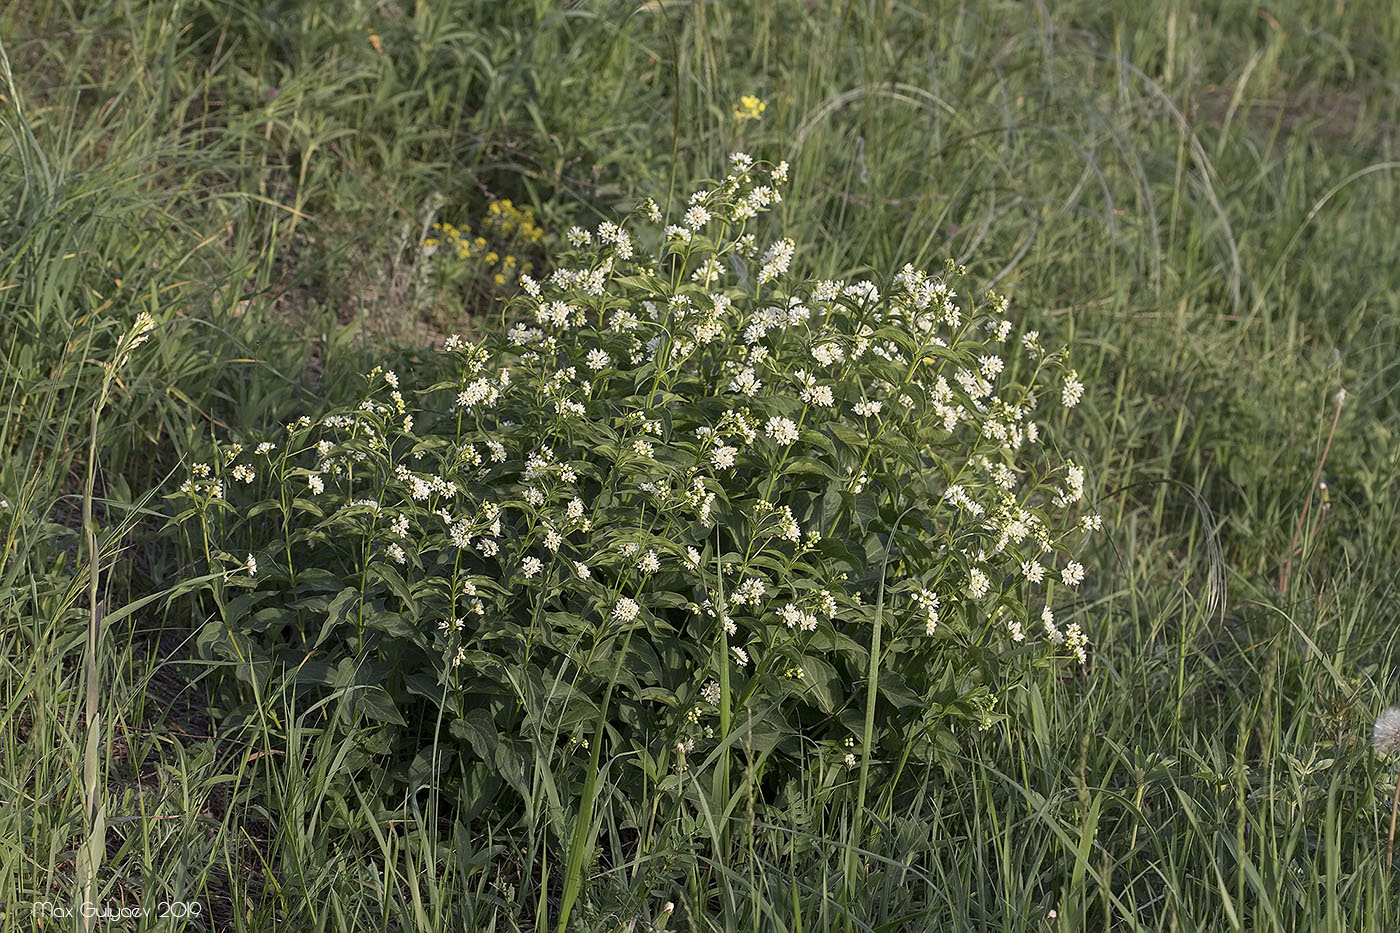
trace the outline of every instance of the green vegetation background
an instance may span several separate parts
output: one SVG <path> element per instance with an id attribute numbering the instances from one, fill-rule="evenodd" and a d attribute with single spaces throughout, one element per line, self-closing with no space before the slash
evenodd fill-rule
<path id="1" fill-rule="evenodd" d="M 1395 770 L 1368 749 L 1370 723 L 1400 692 L 1397 610 L 1400 342 L 1400 160 L 1400 21 L 1386 0 L 1256 3 L 646 2 L 33 2 L 0 13 L 0 190 L 0 498 L 0 839 L 0 915 L 7 930 L 31 928 L 34 902 L 71 900 L 85 834 L 85 791 L 99 786 L 108 814 L 100 902 L 199 902 L 185 929 L 545 929 L 556 884 L 504 829 L 443 823 L 335 775 L 355 737 L 268 704 L 254 723 L 220 718 L 217 670 L 190 660 L 191 620 L 158 599 L 190 575 L 164 528 L 162 493 L 208 434 L 315 414 L 377 361 L 411 374 L 436 336 L 471 329 L 499 295 L 490 277 L 425 280 L 419 256 L 435 220 L 477 227 L 493 200 L 530 208 L 547 235 L 530 256 L 538 267 L 570 223 L 592 224 L 645 195 L 677 199 L 735 148 L 794 165 L 782 213 L 806 272 L 841 277 L 956 259 L 1049 337 L 1072 341 L 1087 391 L 1074 452 L 1089 467 L 1106 524 L 1077 616 L 1096 644 L 1089 670 L 1024 697 L 1011 724 L 967 739 L 960 783 L 932 776 L 908 813 L 871 813 L 855 840 L 848 809 L 794 806 L 782 819 L 740 820 L 728 856 L 701 864 L 679 888 L 651 887 L 669 853 L 625 856 L 619 816 L 605 802 L 593 811 L 603 852 L 574 917 L 580 929 L 649 929 L 671 917 L 671 929 L 1396 930 L 1400 892 L 1386 856 Z M 80 523 L 92 414 L 97 408 L 95 510 L 107 631 L 99 660 L 105 721 L 99 775 L 83 775 L 87 560 Z M 100 365 L 141 310 L 159 327 L 102 407 Z M 765 101 L 761 120 L 736 120 L 741 95 Z"/>

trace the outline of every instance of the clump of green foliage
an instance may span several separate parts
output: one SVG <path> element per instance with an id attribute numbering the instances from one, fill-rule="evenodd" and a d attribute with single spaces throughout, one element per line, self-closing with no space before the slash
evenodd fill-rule
<path id="1" fill-rule="evenodd" d="M 1034 332 L 1016 334 L 1004 299 L 961 297 L 957 269 L 931 276 L 907 266 L 883 282 L 799 282 L 788 274 L 796 243 L 781 237 L 761 243 L 756 218 L 778 200 L 788 166 L 763 166 L 736 152 L 729 175 L 692 195 L 679 224 L 665 226 L 650 200 L 624 223 L 568 231 L 574 251 L 542 282 L 525 275 L 502 330 L 477 342 L 448 338 L 436 383 L 414 393 L 397 372 L 373 369 L 361 403 L 214 451 L 175 495 L 211 569 L 230 572 L 213 590 L 219 613 L 199 636 L 206 654 L 229 661 L 264 690 L 291 684 L 337 698 L 342 716 L 381 725 L 363 758 L 397 762 L 399 781 L 460 784 L 480 807 L 512 788 L 524 801 L 545 768 L 568 809 L 588 798 L 603 755 L 616 760 L 608 779 L 622 793 L 655 787 L 684 809 L 698 773 L 724 773 L 729 750 L 741 745 L 754 773 L 780 792 L 812 777 L 831 788 L 851 769 L 895 783 L 911 761 L 950 765 L 957 734 L 998 722 L 997 694 L 1036 666 L 1085 658 L 1086 636 L 1075 623 L 1062 630 L 1051 609 L 1056 587 L 1078 587 L 1085 573 L 1072 551 L 1098 516 L 1078 516 L 1085 471 L 1049 455 L 1040 415 L 1078 402 L 1083 385 Z"/>

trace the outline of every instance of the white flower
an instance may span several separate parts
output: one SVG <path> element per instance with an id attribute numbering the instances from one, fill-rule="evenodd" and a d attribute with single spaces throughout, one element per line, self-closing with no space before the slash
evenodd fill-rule
<path id="1" fill-rule="evenodd" d="M 462 520 L 456 522 L 450 526 L 449 533 L 452 539 L 454 546 L 460 549 L 466 549 L 470 547 L 471 539 L 471 535 L 468 521 Z"/>
<path id="2" fill-rule="evenodd" d="M 1382 754 L 1400 752 L 1400 708 L 1390 707 L 1377 718 L 1373 729 L 1372 740 L 1373 749 Z"/>
<path id="3" fill-rule="evenodd" d="M 1067 643 L 1076 656 L 1081 665 L 1086 663 L 1087 659 L 1085 648 L 1087 641 L 1078 623 L 1073 623 L 1066 629 L 1065 638 Z"/>
<path id="4" fill-rule="evenodd" d="M 708 223 L 711 218 L 710 213 L 698 204 L 689 208 L 683 216 L 682 220 L 685 225 L 693 230 L 698 231 Z"/>
<path id="5" fill-rule="evenodd" d="M 574 520 L 582 518 L 584 511 L 584 505 L 580 499 L 575 498 L 571 500 L 566 508 L 566 514 L 569 519 Z"/>
<path id="6" fill-rule="evenodd" d="M 499 390 L 490 384 L 487 378 L 483 377 L 475 380 L 469 384 L 458 394 L 456 399 L 458 407 L 469 410 L 479 405 L 491 406 L 499 396 Z"/>
<path id="7" fill-rule="evenodd" d="M 649 459 L 653 457 L 654 453 L 654 448 L 652 444 L 642 439 L 638 439 L 633 442 L 632 449 L 637 456 L 644 459 Z"/>
<path id="8" fill-rule="evenodd" d="M 768 419 L 765 426 L 765 434 L 780 445 L 787 445 L 796 442 L 799 436 L 796 424 L 789 419 L 777 415 Z"/>
<path id="9" fill-rule="evenodd" d="M 825 342 L 812 347 L 812 358 L 818 363 L 824 366 L 829 366 L 845 359 L 844 349 L 838 344 L 834 342 Z"/>
<path id="10" fill-rule="evenodd" d="M 1071 561 L 1063 569 L 1061 573 L 1062 582 L 1067 586 L 1077 586 L 1085 579 L 1085 569 L 1079 562 Z"/>
<path id="11" fill-rule="evenodd" d="M 789 629 L 799 629 L 806 632 L 814 631 L 817 627 L 817 619 L 814 614 L 803 611 L 790 602 L 780 610 L 779 615 Z"/>
<path id="12" fill-rule="evenodd" d="M 405 563 L 406 559 L 405 551 L 396 543 L 391 543 L 386 548 L 386 554 L 395 562 L 401 564 Z"/>
<path id="13" fill-rule="evenodd" d="M 634 600 L 624 597 L 618 600 L 615 604 L 612 611 L 612 616 L 617 619 L 623 622 L 629 622 L 635 619 L 639 610 L 638 604 Z"/>
<path id="14" fill-rule="evenodd" d="M 627 259 L 631 257 L 633 251 L 630 236 L 624 229 L 608 221 L 605 221 L 598 226 L 597 233 L 600 241 L 613 244 L 615 253 L 618 258 Z"/>
<path id="15" fill-rule="evenodd" d="M 701 554 L 695 547 L 687 547 L 687 554 L 686 561 L 694 568 L 698 568 L 701 561 Z"/>
<path id="16" fill-rule="evenodd" d="M 559 398 L 555 404 L 555 409 L 557 413 L 566 417 L 582 417 L 586 410 L 583 404 L 573 400 L 564 398 Z"/>
<path id="17" fill-rule="evenodd" d="M 739 667 L 746 667 L 750 660 L 748 653 L 743 648 L 736 646 L 731 646 L 731 652 L 733 653 L 735 660 Z"/>
<path id="18" fill-rule="evenodd" d="M 835 403 L 833 393 L 831 387 L 823 385 L 821 386 L 815 386 L 803 391 L 803 400 L 822 407 L 833 407 Z"/>
<path id="19" fill-rule="evenodd" d="M 660 568 L 660 562 L 654 550 L 648 550 L 639 561 L 636 568 L 643 574 L 651 574 L 657 572 Z"/>
<path id="20" fill-rule="evenodd" d="M 245 483 L 252 483 L 256 475 L 254 470 L 250 467 L 244 464 L 240 464 L 233 467 L 232 472 L 232 476 L 236 479 L 241 480 Z"/>
<path id="21" fill-rule="evenodd" d="M 1068 490 L 1064 498 L 1067 502 L 1075 502 L 1082 498 L 1085 478 L 1085 472 L 1082 467 L 1071 463 L 1066 468 L 1066 479 Z"/>
<path id="22" fill-rule="evenodd" d="M 1062 387 L 1061 401 L 1065 408 L 1071 408 L 1078 404 L 1084 392 L 1084 385 L 1078 380 L 1076 371 L 1071 370 L 1066 377 Z"/>
<path id="23" fill-rule="evenodd" d="M 755 396 L 757 392 L 762 386 L 762 382 L 758 380 L 753 367 L 746 367 L 737 374 L 730 383 L 730 390 L 751 397 Z"/>
<path id="24" fill-rule="evenodd" d="M 577 575 L 580 579 L 588 579 L 590 575 L 590 569 L 585 563 L 576 561 L 574 564 L 574 568 Z"/>
<path id="25" fill-rule="evenodd" d="M 1039 583 L 1043 581 L 1045 574 L 1045 568 L 1037 561 L 1030 561 L 1021 563 L 1021 569 L 1027 580 L 1033 583 Z"/>
<path id="26" fill-rule="evenodd" d="M 598 371 L 607 367 L 611 361 L 609 354 L 600 348 L 594 348 L 587 354 L 585 362 L 593 370 Z"/>
<path id="27" fill-rule="evenodd" d="M 537 558 L 533 556 L 526 556 L 521 563 L 521 572 L 526 579 L 533 578 L 542 568 L 542 562 Z"/>
<path id="28" fill-rule="evenodd" d="M 764 284 L 774 280 L 787 271 L 795 252 L 795 242 L 790 239 L 784 239 L 772 244 L 763 257 L 763 263 L 758 276 L 758 284 Z"/>
<path id="29" fill-rule="evenodd" d="M 562 536 L 555 530 L 551 529 L 546 533 L 545 544 L 547 549 L 553 552 L 557 552 L 562 542 Z"/>
<path id="30" fill-rule="evenodd" d="M 990 585 L 989 577 L 979 568 L 974 567 L 970 572 L 967 589 L 968 594 L 974 599 L 980 599 L 988 592 Z"/>
<path id="31" fill-rule="evenodd" d="M 756 603 L 763 596 L 766 588 L 764 582 L 757 578 L 749 578 L 741 582 L 731 595 L 730 601 L 735 606 L 741 606 L 747 603 Z"/>
<path id="32" fill-rule="evenodd" d="M 882 407 L 882 402 L 878 401 L 866 400 L 856 404 L 853 408 L 854 413 L 861 416 L 873 416 L 879 414 Z"/>
<path id="33" fill-rule="evenodd" d="M 714 450 L 711 457 L 713 465 L 717 469 L 726 469 L 730 468 L 734 465 L 737 452 L 736 448 L 729 446 L 720 446 Z"/>
<path id="34" fill-rule="evenodd" d="M 245 568 L 249 576 L 256 576 L 258 570 L 256 558 L 251 553 L 249 553 L 245 562 Z"/>
<path id="35" fill-rule="evenodd" d="M 779 518 L 779 536 L 796 544 L 801 539 L 801 529 L 789 506 L 782 506 L 782 513 Z"/>
<path id="36" fill-rule="evenodd" d="M 276 445 L 274 443 L 265 441 L 258 444 L 254 451 L 258 454 L 264 455 L 274 450 Z"/>
<path id="37" fill-rule="evenodd" d="M 317 474 L 311 474 L 308 478 L 308 486 L 313 494 L 321 494 L 324 490 L 324 484 L 322 478 Z"/>

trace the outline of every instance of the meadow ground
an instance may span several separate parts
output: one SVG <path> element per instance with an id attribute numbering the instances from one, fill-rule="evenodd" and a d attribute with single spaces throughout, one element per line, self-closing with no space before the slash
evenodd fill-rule
<path id="1" fill-rule="evenodd" d="M 91 3 L 30 0 L 0 13 L 0 182 L 8 208 L 0 219 L 0 532 L 0 905 L 4 929 L 66 929 L 58 904 L 178 906 L 121 922 L 119 929 L 1104 930 L 1391 931 L 1400 927 L 1400 889 L 1390 855 L 1398 762 L 1371 749 L 1372 724 L 1400 695 L 1396 567 L 1400 565 L 1400 237 L 1400 21 L 1387 1 L 1249 3 L 656 2 L 220 3 L 203 0 Z M 669 213 L 735 149 L 792 168 L 776 217 L 796 243 L 794 271 L 817 278 L 855 278 L 956 261 L 976 284 L 1008 295 L 1017 327 L 1070 346 L 1085 396 L 1056 444 L 1083 463 L 1103 528 L 1077 557 L 1091 572 L 1063 616 L 1089 635 L 1089 660 L 1018 681 L 988 729 L 965 730 L 910 787 L 869 787 L 866 775 L 760 800 L 740 782 L 717 817 L 638 841 L 640 802 L 610 797 L 595 754 L 583 787 L 529 786 L 511 806 L 479 813 L 449 792 L 407 793 L 367 724 L 276 692 L 201 644 L 211 584 L 168 500 L 211 443 L 358 401 L 362 375 L 378 364 L 425 384 L 444 335 L 487 333 L 525 264 L 547 272 L 574 223 L 591 228 L 653 195 Z M 424 259 L 446 222 L 471 231 L 457 266 Z M 142 312 L 156 327 L 125 369 L 105 365 Z"/>

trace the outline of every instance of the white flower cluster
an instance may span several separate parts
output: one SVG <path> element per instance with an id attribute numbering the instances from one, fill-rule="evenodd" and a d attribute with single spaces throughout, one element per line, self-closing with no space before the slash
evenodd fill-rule
<path id="1" fill-rule="evenodd" d="M 801 251 L 792 239 L 758 240 L 747 221 L 778 202 L 787 166 L 765 169 L 738 153 L 726 178 L 690 198 L 652 256 L 626 221 L 569 230 L 567 264 L 538 280 L 522 275 L 503 336 L 445 340 L 442 361 L 453 373 L 418 397 L 391 370 L 371 372 L 369 396 L 356 408 L 291 426 L 285 439 L 258 444 L 259 464 L 223 464 L 241 496 L 259 475 L 329 516 L 319 534 L 367 537 L 363 553 L 434 605 L 447 667 L 477 664 L 463 648 L 475 619 L 491 613 L 521 624 L 574 615 L 597 627 L 624 626 L 640 639 L 654 626 L 684 632 L 745 673 L 812 679 L 812 665 L 802 658 L 863 639 L 875 612 L 869 580 L 884 575 L 899 598 L 895 636 L 915 643 L 899 657 L 923 658 L 947 645 L 1034 639 L 1085 664 L 1088 639 L 1078 624 L 1058 622 L 1053 602 L 1089 579 L 1074 545 L 1103 524 L 1099 515 L 1070 515 L 1093 496 L 1085 469 L 1074 463 L 1053 464 L 1041 436 L 1046 398 L 1073 408 L 1086 389 L 1032 330 L 1018 338 L 1004 298 L 971 302 L 957 293 L 958 270 L 933 274 L 907 266 L 890 280 L 802 282 L 792 273 Z M 198 466 L 182 491 L 219 499 L 225 490 L 210 465 Z M 719 702 L 717 660 L 693 678 L 705 703 Z M 702 731 L 704 716 L 683 702 L 676 715 Z M 659 207 L 647 201 L 637 213 L 659 224 Z M 473 577 L 482 585 L 465 594 L 460 581 Z"/>
<path id="2" fill-rule="evenodd" d="M 179 488 L 178 492 L 197 501 L 208 502 L 212 500 L 220 500 L 224 498 L 224 485 L 222 481 L 212 475 L 212 466 L 207 463 L 197 463 L 191 468 L 190 475 Z"/>

